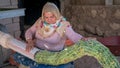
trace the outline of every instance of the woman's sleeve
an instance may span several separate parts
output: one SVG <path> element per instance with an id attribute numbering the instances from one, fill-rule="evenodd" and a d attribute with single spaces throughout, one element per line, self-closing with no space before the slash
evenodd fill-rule
<path id="1" fill-rule="evenodd" d="M 36 30 L 40 24 L 39 25 L 40 19 L 39 19 L 34 23 L 36 24 L 33 24 L 30 28 L 26 30 L 25 35 L 26 40 L 31 39 L 33 39 L 33 37 L 35 34 Z"/>
<path id="2" fill-rule="evenodd" d="M 77 33 L 73 30 L 71 26 L 67 26 L 66 31 L 65 29 L 65 34 L 69 40 L 70 38 L 70 40 L 75 43 L 78 42 L 82 37 L 83 39 L 83 36 Z"/>

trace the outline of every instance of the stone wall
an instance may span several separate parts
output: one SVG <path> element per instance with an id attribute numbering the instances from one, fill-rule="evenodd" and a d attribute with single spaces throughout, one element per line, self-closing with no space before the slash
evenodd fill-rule
<path id="1" fill-rule="evenodd" d="M 102 1 L 104 0 L 91 0 L 93 1 L 89 0 L 61 0 L 61 11 L 63 16 L 67 18 L 66 19 L 72 24 L 74 30 L 79 33 L 83 35 L 84 36 L 89 36 L 100 37 L 113 36 L 120 35 L 120 5 L 119 7 L 120 3 L 120 0 L 113 0 L 113 5 L 106 5 L 105 7 L 105 2 Z M 75 68 L 103 68 L 98 62 L 95 58 L 89 56 L 85 56 L 81 58 L 80 58 L 75 61 L 74 60 Z M 120 60 L 118 57 L 118 61 L 120 62 Z M 97 4 L 95 3 L 96 1 L 97 3 Z"/>
<path id="2" fill-rule="evenodd" d="M 113 4 L 116 5 L 120 5 L 120 0 L 113 0 Z"/>
<path id="3" fill-rule="evenodd" d="M 103 37 L 112 36 L 116 36 L 120 35 L 120 21 L 119 23 L 120 19 L 120 6 L 118 5 L 114 5 L 115 4 L 120 4 L 120 1 L 118 0 L 113 0 L 113 5 L 106 5 L 102 3 L 106 3 L 102 0 L 93 1 L 87 0 L 74 0 L 76 1 L 71 0 L 67 1 L 69 0 L 61 0 L 61 7 L 62 15 L 66 17 L 68 21 L 70 21 L 75 31 L 83 35 L 84 36 L 88 36 Z"/>
<path id="4" fill-rule="evenodd" d="M 108 2 L 112 2 L 113 5 L 120 5 L 120 0 L 91 0 L 93 1 L 89 0 L 69 0 L 71 5 L 105 5 L 107 1 Z"/>
<path id="5" fill-rule="evenodd" d="M 71 5 L 104 5 L 105 4 L 105 0 L 91 0 L 93 1 L 89 0 L 72 0 L 70 1 Z"/>
<path id="6" fill-rule="evenodd" d="M 3 24 L 7 29 L 9 33 L 13 36 L 17 38 L 20 36 L 20 24 L 19 23 L 20 21 L 19 17 L 14 17 L 10 18 L 0 19 L 0 24 Z M 9 9 L 14 8 L 18 8 L 18 0 L 0 0 L 0 8 L 8 8 Z"/>
<path id="7" fill-rule="evenodd" d="M 84 36 L 97 36 L 102 37 L 111 36 L 115 36 L 120 35 L 120 6 L 67 6 L 64 11 L 64 16 L 70 21 L 73 26 L 73 27 L 76 31 Z"/>

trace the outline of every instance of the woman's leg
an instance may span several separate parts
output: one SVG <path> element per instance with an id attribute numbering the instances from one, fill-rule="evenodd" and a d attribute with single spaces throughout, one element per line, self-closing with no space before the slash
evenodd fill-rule
<path id="1" fill-rule="evenodd" d="M 73 62 L 71 62 L 69 63 L 56 66 L 51 65 L 39 64 L 32 60 L 18 53 L 15 53 L 13 56 L 13 57 L 15 60 L 17 62 L 26 66 L 30 66 L 30 68 L 74 68 L 74 66 Z"/>
<path id="2" fill-rule="evenodd" d="M 17 63 L 22 64 L 26 66 L 33 66 L 37 65 L 37 63 L 30 59 L 18 53 L 15 53 L 13 56 L 14 59 Z"/>
<path id="3" fill-rule="evenodd" d="M 37 66 L 32 66 L 29 68 L 74 68 L 73 62 L 69 63 L 56 66 L 50 65 L 40 64 Z"/>

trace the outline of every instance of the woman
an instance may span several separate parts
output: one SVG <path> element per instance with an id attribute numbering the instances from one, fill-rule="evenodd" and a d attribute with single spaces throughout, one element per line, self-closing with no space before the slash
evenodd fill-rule
<path id="1" fill-rule="evenodd" d="M 26 47 L 26 51 L 28 52 L 34 47 L 38 47 L 40 49 L 45 50 L 52 51 L 54 52 L 63 50 L 66 46 L 65 47 L 65 42 L 68 38 L 69 39 L 74 43 L 78 42 L 81 38 L 83 38 L 80 34 L 76 33 L 72 28 L 69 22 L 65 20 L 65 18 L 60 14 L 59 10 L 56 6 L 55 4 L 49 2 L 45 4 L 42 11 L 42 16 L 37 20 L 33 26 L 32 26 L 26 31 L 25 36 L 27 43 L 28 43 Z M 16 54 L 15 57 L 17 61 L 26 65 L 28 65 L 32 68 L 74 68 L 73 64 L 71 63 L 66 64 L 57 66 L 47 65 L 41 64 L 37 64 L 37 63 L 33 61 L 28 59 L 28 58 L 23 57 L 20 59 L 24 58 L 24 61 L 18 60 L 17 57 L 18 55 L 21 56 L 18 54 Z"/>

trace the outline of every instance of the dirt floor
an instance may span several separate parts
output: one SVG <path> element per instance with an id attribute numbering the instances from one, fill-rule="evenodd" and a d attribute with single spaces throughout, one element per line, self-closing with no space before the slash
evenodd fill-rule
<path id="1" fill-rule="evenodd" d="M 75 68 L 103 68 L 97 61 L 97 60 L 92 57 L 85 56 L 85 57 L 79 59 L 75 61 L 74 60 Z M 7 65 L 1 68 L 19 68 L 15 66 L 13 66 L 11 65 Z M 115 57 L 119 60 L 117 61 L 120 61 L 120 57 Z M 29 68 L 27 67 L 19 67 L 20 68 Z"/>

